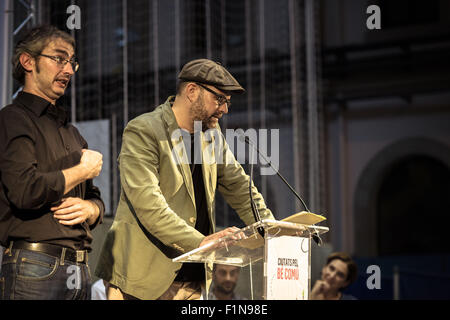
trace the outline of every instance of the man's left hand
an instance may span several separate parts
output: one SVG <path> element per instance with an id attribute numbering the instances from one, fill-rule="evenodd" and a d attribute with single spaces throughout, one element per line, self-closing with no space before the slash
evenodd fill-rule
<path id="1" fill-rule="evenodd" d="M 68 197 L 70 198 L 64 198 L 59 206 L 50 208 L 53 212 L 55 219 L 58 219 L 60 224 L 67 225 L 73 225 L 80 224 L 87 220 L 89 225 L 93 224 L 96 220 L 98 216 L 99 209 L 95 203 L 88 200 L 84 200 L 80 198 Z"/>

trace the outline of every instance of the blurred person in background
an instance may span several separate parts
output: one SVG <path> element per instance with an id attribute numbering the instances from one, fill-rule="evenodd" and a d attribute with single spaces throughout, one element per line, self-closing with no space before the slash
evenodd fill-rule
<path id="1" fill-rule="evenodd" d="M 208 300 L 246 300 L 238 294 L 234 292 L 239 278 L 240 271 L 240 267 L 231 265 L 218 264 L 214 264 L 212 274 L 212 284 L 208 294 Z"/>
<path id="2" fill-rule="evenodd" d="M 355 300 L 356 298 L 351 295 L 343 293 L 342 291 L 356 280 L 357 276 L 357 268 L 356 264 L 348 254 L 341 252 L 337 252 L 329 255 L 326 264 L 322 269 L 321 274 L 321 279 L 316 281 L 311 292 L 311 296 L 310 300 Z"/>

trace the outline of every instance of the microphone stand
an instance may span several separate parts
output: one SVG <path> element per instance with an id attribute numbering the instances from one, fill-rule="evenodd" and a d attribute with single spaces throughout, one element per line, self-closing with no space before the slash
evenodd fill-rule
<path id="1" fill-rule="evenodd" d="M 288 187 L 292 192 L 300 201 L 305 209 L 305 211 L 310 212 L 310 211 L 304 201 L 293 188 L 287 181 L 273 166 L 270 161 L 267 160 L 267 159 L 259 150 L 250 140 L 247 136 L 244 136 L 244 140 L 250 147 L 255 149 L 258 153 L 266 162 L 276 173 Z"/>
<path id="2" fill-rule="evenodd" d="M 255 204 L 253 197 L 252 189 L 253 173 L 253 167 L 254 167 L 252 159 L 253 157 L 252 150 L 250 150 L 249 159 L 250 157 L 250 173 L 249 186 L 249 190 L 251 206 L 252 211 L 256 222 L 261 222 L 261 217 L 259 212 Z M 258 227 L 257 229 L 258 233 L 263 237 L 264 240 L 265 236 L 264 230 L 262 227 Z"/>
<path id="3" fill-rule="evenodd" d="M 304 201 L 287 181 L 279 172 L 279 171 L 275 169 L 271 163 L 259 150 L 250 140 L 247 136 L 241 135 L 244 140 L 250 147 L 250 149 L 255 149 L 257 152 L 276 173 L 292 192 L 300 201 L 305 209 L 306 212 L 311 212 Z M 257 222 L 261 220 L 259 213 L 254 203 L 252 194 L 251 189 L 251 184 L 253 180 L 253 163 L 254 162 L 250 161 L 250 179 L 249 186 L 251 205 L 254 216 Z M 320 246 L 322 242 L 318 234 L 311 234 L 313 240 Z M 259 233 L 264 237 L 264 231 L 262 227 L 257 228 Z M 251 157 L 250 158 L 252 161 Z"/>

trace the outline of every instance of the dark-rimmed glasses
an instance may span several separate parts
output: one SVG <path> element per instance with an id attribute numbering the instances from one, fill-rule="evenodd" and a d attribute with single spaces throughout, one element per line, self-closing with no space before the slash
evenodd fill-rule
<path id="1" fill-rule="evenodd" d="M 60 56 L 53 56 L 42 54 L 38 54 L 38 56 L 41 56 L 49 58 L 53 60 L 62 68 L 68 63 L 70 63 L 74 72 L 77 72 L 79 65 L 77 61 L 73 58 L 69 60 L 70 59 L 66 59 Z"/>
<path id="2" fill-rule="evenodd" d="M 216 98 L 218 105 L 220 106 L 226 103 L 228 109 L 231 105 L 231 101 L 227 99 L 224 95 L 220 94 L 205 86 L 199 83 L 195 83 L 198 85 L 209 92 L 213 94 Z"/>

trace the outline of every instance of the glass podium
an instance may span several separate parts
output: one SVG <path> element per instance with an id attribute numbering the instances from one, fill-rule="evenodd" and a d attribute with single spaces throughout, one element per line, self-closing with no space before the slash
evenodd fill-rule
<path id="1" fill-rule="evenodd" d="M 215 276 L 214 271 L 218 265 L 234 266 L 238 268 L 239 279 L 233 284 L 230 278 L 224 279 L 226 286 L 225 291 L 232 288 L 235 292 L 236 299 L 263 300 L 308 300 L 310 288 L 311 238 L 320 239 L 320 235 L 329 231 L 329 227 L 310 225 L 304 225 L 290 222 L 271 220 L 261 220 L 234 233 L 184 254 L 173 259 L 174 262 L 193 263 L 205 263 L 206 278 L 204 299 L 215 299 L 215 295 L 210 293 L 216 285 L 220 287 L 219 276 Z"/>

